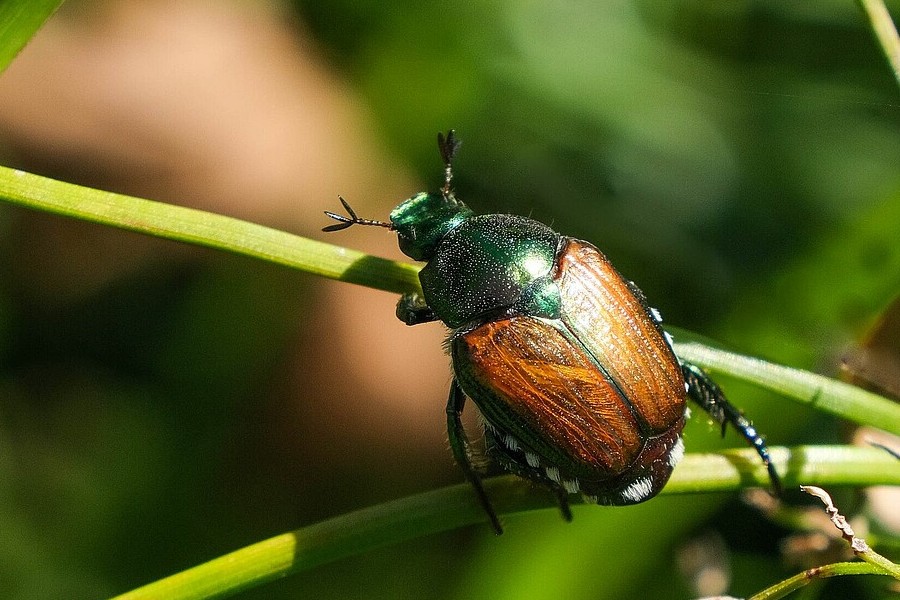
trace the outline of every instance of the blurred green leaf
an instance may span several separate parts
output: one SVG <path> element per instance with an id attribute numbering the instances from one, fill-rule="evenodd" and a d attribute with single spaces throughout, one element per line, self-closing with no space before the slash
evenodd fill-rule
<path id="1" fill-rule="evenodd" d="M 0 5 L 0 73 L 4 70 L 44 23 L 58 8 L 64 0 L 4 0 Z"/>

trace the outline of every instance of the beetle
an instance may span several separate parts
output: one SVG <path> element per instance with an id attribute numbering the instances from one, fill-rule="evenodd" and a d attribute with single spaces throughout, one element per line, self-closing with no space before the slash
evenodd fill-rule
<path id="1" fill-rule="evenodd" d="M 457 198 L 451 187 L 452 162 L 460 144 L 452 130 L 437 137 L 444 168 L 444 183 L 439 193 L 418 193 L 394 208 L 387 222 L 359 218 L 345 199 L 338 197 L 349 216 L 324 211 L 338 223 L 322 228 L 328 233 L 357 225 L 381 226 L 397 233 L 401 250 L 412 259 L 426 262 L 419 275 L 422 291 L 402 295 L 397 306 L 397 318 L 409 325 L 440 321 L 450 329 L 447 344 L 454 374 L 446 409 L 450 447 L 497 534 L 503 529 L 472 463 L 470 444 L 460 419 L 467 397 L 475 403 L 483 418 L 486 452 L 506 470 L 555 491 L 564 519 L 572 520 L 567 496 L 580 493 L 588 502 L 610 505 L 636 504 L 652 498 L 663 488 L 684 452 L 682 436 L 689 397 L 723 427 L 731 423 L 756 450 L 766 467 L 776 492 L 781 486 L 764 439 L 701 368 L 677 358 L 660 316 L 634 283 L 622 277 L 595 245 L 559 234 L 536 220 L 509 214 L 477 215 Z"/>

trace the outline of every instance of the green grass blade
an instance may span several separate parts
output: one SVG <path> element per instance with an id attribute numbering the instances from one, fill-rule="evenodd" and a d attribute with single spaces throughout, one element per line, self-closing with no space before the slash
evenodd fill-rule
<path id="1" fill-rule="evenodd" d="M 62 0 L 5 0 L 0 3 L 0 72 L 6 69 L 11 62 L 45 22 L 58 8 L 62 4 Z"/>
<path id="2" fill-rule="evenodd" d="M 859 3 L 869 20 L 870 25 L 885 57 L 894 74 L 896 81 L 900 86 L 900 37 L 883 0 L 858 0 Z"/>
<path id="3" fill-rule="evenodd" d="M 852 385 L 810 372 L 771 363 L 760 359 L 732 353 L 694 342 L 675 343 L 676 354 L 681 358 L 713 371 L 721 372 L 777 392 L 800 402 L 847 419 L 887 431 L 895 435 L 900 435 L 900 404 Z"/>
<path id="4" fill-rule="evenodd" d="M 831 577 L 855 575 L 885 575 L 882 570 L 871 564 L 863 562 L 842 562 L 819 566 L 810 571 L 804 571 L 795 575 L 752 596 L 747 600 L 778 600 L 785 597 L 794 592 L 803 588 L 813 582 Z"/>
<path id="5" fill-rule="evenodd" d="M 18 205 L 155 236 L 213 248 L 277 263 L 312 274 L 393 292 L 401 293 L 418 289 L 418 268 L 412 265 L 395 262 L 222 215 L 79 186 L 0 166 L 0 198 Z"/>
<path id="6" fill-rule="evenodd" d="M 346 514 L 251 545 L 119 596 L 115 600 L 195 600 L 230 596 L 241 590 L 346 557 L 361 554 L 381 546 L 485 521 L 485 517 L 469 485 L 457 485 L 405 498 Z M 813 446 L 788 449 L 772 448 L 772 454 L 786 485 L 855 486 L 900 484 L 900 463 L 886 453 L 877 449 L 839 446 Z M 733 491 L 748 485 L 768 486 L 768 476 L 752 448 L 719 453 L 686 455 L 661 494 Z M 555 507 L 555 498 L 512 475 L 485 480 L 485 486 L 496 508 L 503 514 Z M 606 510 L 602 507 L 587 507 L 580 510 Z"/>

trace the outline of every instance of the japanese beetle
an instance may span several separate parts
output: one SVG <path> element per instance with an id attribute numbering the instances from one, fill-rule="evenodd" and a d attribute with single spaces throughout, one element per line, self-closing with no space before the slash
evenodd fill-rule
<path id="1" fill-rule="evenodd" d="M 476 215 L 451 191 L 452 161 L 459 145 L 453 131 L 437 137 L 445 169 L 445 182 L 439 193 L 419 193 L 394 208 L 389 223 L 358 218 L 346 200 L 340 199 L 349 216 L 326 212 L 336 222 L 322 231 L 339 231 L 355 224 L 381 226 L 398 233 L 400 249 L 413 259 L 427 263 L 419 274 L 422 292 L 402 295 L 397 306 L 397 318 L 410 325 L 440 320 L 451 330 L 447 342 L 454 374 L 446 410 L 451 449 L 499 535 L 503 530 L 470 459 L 469 443 L 460 420 L 466 397 L 473 399 L 483 417 L 486 451 L 507 470 L 556 491 L 563 517 L 571 519 L 567 495 L 579 493 L 590 502 L 609 505 L 630 505 L 653 498 L 665 485 L 685 449 L 681 438 L 689 396 L 724 427 L 730 422 L 756 450 L 767 468 L 776 491 L 781 486 L 764 441 L 703 370 L 674 356 L 671 336 L 661 328 L 661 318 L 634 283 L 622 277 L 594 245 L 561 235 L 533 219 L 507 214 Z"/>

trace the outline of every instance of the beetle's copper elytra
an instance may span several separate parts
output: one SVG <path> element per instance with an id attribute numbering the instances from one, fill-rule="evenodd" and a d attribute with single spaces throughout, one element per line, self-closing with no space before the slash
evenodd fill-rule
<path id="1" fill-rule="evenodd" d="M 359 219 L 345 200 L 340 199 L 350 217 L 325 212 L 339 222 L 323 229 L 334 232 L 355 224 L 383 226 L 397 232 L 402 252 L 428 264 L 419 272 L 423 295 L 405 294 L 398 303 L 397 317 L 411 325 L 439 320 L 451 329 L 448 345 L 455 373 L 447 406 L 448 432 L 451 448 L 498 534 L 503 530 L 469 457 L 468 442 L 460 417 L 467 396 L 475 402 L 484 418 L 487 453 L 509 471 L 555 490 L 564 518 L 571 519 L 567 494 L 579 493 L 592 502 L 619 506 L 647 501 L 662 489 L 685 450 L 681 437 L 688 396 L 721 424 L 731 423 L 759 453 L 777 492 L 781 486 L 763 439 L 702 370 L 675 357 L 669 335 L 662 329 L 659 312 L 649 307 L 638 287 L 621 276 L 593 244 L 559 235 L 544 224 L 524 217 L 500 214 L 476 215 L 454 196 L 451 186 L 453 158 L 459 146 L 453 131 L 437 137 L 446 175 L 440 194 L 417 193 L 394 209 L 388 222 Z"/>

